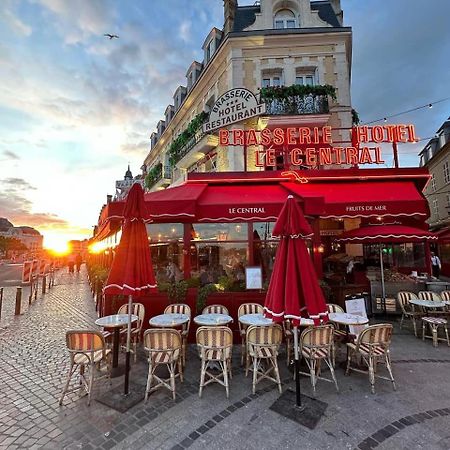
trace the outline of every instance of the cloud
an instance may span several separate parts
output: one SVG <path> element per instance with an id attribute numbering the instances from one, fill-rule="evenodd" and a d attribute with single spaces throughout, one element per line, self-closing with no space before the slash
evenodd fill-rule
<path id="1" fill-rule="evenodd" d="M 191 41 L 191 26 L 192 24 L 190 20 L 186 20 L 182 22 L 179 29 L 180 35 L 183 40 L 183 41 L 187 42 Z"/>
<path id="2" fill-rule="evenodd" d="M 19 160 L 20 158 L 17 154 L 12 151 L 8 150 L 4 150 L 2 153 L 6 158 L 8 160 Z"/>
<path id="3" fill-rule="evenodd" d="M 68 222 L 51 213 L 39 212 L 32 212 L 32 202 L 22 193 L 27 190 L 35 190 L 37 189 L 25 180 L 21 178 L 10 177 L 2 180 L 0 184 L 0 210 L 5 217 L 17 226 L 21 225 L 36 226 L 42 228 L 60 228 L 69 227 Z"/>
<path id="4" fill-rule="evenodd" d="M 4 25 L 8 27 L 17 35 L 23 37 L 29 37 L 32 33 L 32 28 L 16 16 L 8 4 L 10 2 L 6 2 L 1 6 L 3 7 L 0 11 L 0 22 L 4 23 Z"/>

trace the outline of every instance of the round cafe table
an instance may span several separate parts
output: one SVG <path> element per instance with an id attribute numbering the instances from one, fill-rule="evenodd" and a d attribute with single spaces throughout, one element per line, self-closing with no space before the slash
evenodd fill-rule
<path id="1" fill-rule="evenodd" d="M 178 327 L 188 322 L 190 318 L 187 314 L 175 313 L 167 313 L 159 315 L 153 317 L 149 320 L 149 324 L 153 327 L 164 328 L 173 328 Z"/>
<path id="2" fill-rule="evenodd" d="M 364 325 L 370 321 L 366 318 L 358 315 L 346 313 L 329 313 L 328 318 L 329 316 L 329 321 L 346 326 L 346 330 L 345 343 L 351 342 L 349 335 L 349 330 L 348 326 L 353 325 L 353 326 Z M 346 344 L 347 354 L 347 361 L 348 359 L 348 354 L 349 350 Z M 346 367 L 346 362 L 344 362 L 342 367 Z"/>
<path id="3" fill-rule="evenodd" d="M 269 326 L 275 323 L 271 320 L 272 319 L 267 318 L 261 313 L 255 313 L 253 314 L 245 314 L 240 316 L 238 321 L 244 325 L 249 326 L 257 325 L 260 326 Z"/>
<path id="4" fill-rule="evenodd" d="M 424 308 L 444 308 L 447 303 L 448 305 L 448 302 L 441 301 L 437 301 L 418 299 L 413 299 L 409 300 L 410 304 Z"/>
<path id="5" fill-rule="evenodd" d="M 208 314 L 202 314 L 197 316 L 193 319 L 196 324 L 200 326 L 222 326 L 227 324 L 233 321 L 232 317 L 226 314 L 210 313 Z"/>
<path id="6" fill-rule="evenodd" d="M 96 325 L 106 328 L 114 328 L 113 339 L 113 357 L 112 368 L 115 369 L 118 367 L 119 343 L 119 335 L 120 329 L 127 326 L 128 322 L 128 314 L 116 314 L 98 318 L 95 322 Z M 139 317 L 135 315 L 131 315 L 131 323 L 139 321 Z M 119 376 L 121 374 L 112 372 L 111 377 Z"/>

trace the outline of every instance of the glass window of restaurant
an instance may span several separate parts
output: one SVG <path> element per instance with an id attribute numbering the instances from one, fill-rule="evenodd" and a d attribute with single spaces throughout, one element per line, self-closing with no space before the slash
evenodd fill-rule
<path id="1" fill-rule="evenodd" d="M 175 223 L 161 223 L 159 224 L 147 224 L 147 232 L 151 249 L 152 261 L 156 278 L 158 283 L 180 281 L 183 279 L 183 235 L 184 229 L 183 224 Z"/>
<path id="2" fill-rule="evenodd" d="M 394 269 L 407 274 L 414 270 L 426 268 L 425 259 L 425 248 L 423 243 L 402 243 L 400 244 L 383 244 L 383 262 L 386 269 Z M 364 245 L 364 258 L 366 266 L 379 266 L 379 244 L 373 244 L 371 245 Z"/>

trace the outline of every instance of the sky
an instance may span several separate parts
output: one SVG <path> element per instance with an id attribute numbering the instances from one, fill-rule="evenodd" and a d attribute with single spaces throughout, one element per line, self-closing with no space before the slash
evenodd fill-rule
<path id="1" fill-rule="evenodd" d="M 185 82 L 186 70 L 194 59 L 202 60 L 201 46 L 210 28 L 223 26 L 222 0 L 166 0 L 162 2 L 142 0 L 2 0 L 0 4 L 0 217 L 6 217 L 16 225 L 34 226 L 44 234 L 44 244 L 51 246 L 66 240 L 90 237 L 107 194 L 114 194 L 115 180 L 122 178 L 129 162 L 133 175 L 137 174 L 150 147 L 149 139 L 177 87 Z M 450 2 L 446 0 L 390 0 L 342 0 L 345 25 L 353 27 L 352 103 L 364 123 L 450 97 L 450 28 L 447 24 L 450 16 Z M 414 123 L 420 138 L 431 138 L 450 113 L 449 100 L 388 121 L 392 123 Z M 418 166 L 417 152 L 426 144 L 426 140 L 416 144 L 400 145 L 400 166 Z M 118 34 L 120 39 L 108 40 L 103 33 Z M 240 6 L 255 2 L 239 0 Z"/>

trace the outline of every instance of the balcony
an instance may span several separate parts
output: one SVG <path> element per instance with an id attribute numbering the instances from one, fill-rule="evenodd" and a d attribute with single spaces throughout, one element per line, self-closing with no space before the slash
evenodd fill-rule
<path id="1" fill-rule="evenodd" d="M 147 189 L 152 191 L 164 188 L 170 185 L 172 176 L 172 168 L 167 165 L 163 166 L 162 163 L 159 163 L 150 170 L 146 177 L 145 181 L 145 185 Z"/>
<path id="2" fill-rule="evenodd" d="M 336 99 L 335 88 L 329 85 L 317 86 L 292 85 L 292 86 L 269 87 L 261 89 L 260 96 L 260 102 L 266 104 L 266 114 L 269 118 L 269 126 L 321 125 L 327 123 L 329 116 L 329 97 Z"/>
<path id="3" fill-rule="evenodd" d="M 187 169 L 211 150 L 217 147 L 220 139 L 215 135 L 199 132 L 194 136 L 177 152 L 176 165 L 179 168 Z"/>

